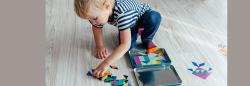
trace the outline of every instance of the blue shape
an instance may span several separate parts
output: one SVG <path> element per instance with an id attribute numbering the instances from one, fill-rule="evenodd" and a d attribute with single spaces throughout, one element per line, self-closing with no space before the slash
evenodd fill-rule
<path id="1" fill-rule="evenodd" d="M 197 64 L 198 63 L 192 62 L 193 65 L 199 67 Z"/>
<path id="2" fill-rule="evenodd" d="M 125 79 L 121 79 L 123 80 L 117 80 L 115 85 L 117 86 L 118 85 L 123 85 L 123 84 L 125 81 Z"/>
<path id="3" fill-rule="evenodd" d="M 118 76 L 111 76 L 111 79 L 112 77 L 115 81 L 117 77 Z"/>
<path id="4" fill-rule="evenodd" d="M 204 64 L 206 63 L 202 63 L 198 65 L 200 66 L 199 67 L 206 65 Z"/>
<path id="5" fill-rule="evenodd" d="M 193 69 L 189 69 L 187 70 L 193 71 Z"/>
<path id="6" fill-rule="evenodd" d="M 208 71 L 211 71 L 213 69 L 211 68 L 210 67 Z"/>
<path id="7" fill-rule="evenodd" d="M 87 73 L 87 76 L 92 76 L 91 72 L 89 70 Z"/>
<path id="8" fill-rule="evenodd" d="M 147 64 L 151 61 L 142 61 L 143 63 Z"/>
<path id="9" fill-rule="evenodd" d="M 167 61 L 165 60 L 158 60 L 162 63 L 167 63 Z"/>

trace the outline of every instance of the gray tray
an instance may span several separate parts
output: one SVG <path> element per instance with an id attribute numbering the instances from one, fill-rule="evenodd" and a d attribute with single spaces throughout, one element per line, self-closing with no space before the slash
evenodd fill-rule
<path id="1" fill-rule="evenodd" d="M 134 70 L 135 78 L 136 76 L 137 84 L 140 86 L 177 86 L 181 85 L 182 81 L 177 73 L 175 69 L 171 64 L 169 67 L 155 68 L 135 68 Z"/>

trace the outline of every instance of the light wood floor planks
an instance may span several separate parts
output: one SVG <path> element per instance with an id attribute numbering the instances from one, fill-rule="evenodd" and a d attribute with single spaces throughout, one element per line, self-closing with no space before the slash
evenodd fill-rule
<path id="1" fill-rule="evenodd" d="M 227 86 L 227 57 L 219 52 L 218 45 L 227 45 L 227 0 L 143 0 L 144 2 L 148 2 L 153 8 L 161 13 L 162 17 L 162 23 L 155 37 L 154 42 L 160 47 L 164 48 L 170 52 L 172 63 L 183 81 L 183 86 Z M 110 86 L 110 84 L 99 81 L 86 76 L 86 72 L 90 69 L 96 67 L 101 61 L 96 59 L 93 55 L 94 47 L 94 42 L 90 25 L 86 20 L 81 20 L 74 14 L 73 5 L 73 0 L 46 0 L 46 34 L 48 49 L 48 53 L 46 57 L 46 85 L 49 86 Z M 213 69 L 212 74 L 205 80 L 191 74 L 191 71 L 187 70 L 189 68 L 193 68 L 192 61 L 198 62 L 199 63 L 204 62 L 206 63 L 205 67 L 212 67 Z M 104 37 L 106 46 L 111 52 L 118 44 L 117 33 L 117 29 L 107 24 L 104 28 Z M 118 75 L 127 74 L 133 85 L 135 85 L 132 72 L 125 56 L 123 58 L 112 64 L 119 66 L 119 70 L 113 73 Z"/>

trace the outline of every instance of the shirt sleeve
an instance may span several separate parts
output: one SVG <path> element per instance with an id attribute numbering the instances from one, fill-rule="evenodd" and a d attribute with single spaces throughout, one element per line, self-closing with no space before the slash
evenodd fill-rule
<path id="1" fill-rule="evenodd" d="M 138 15 L 137 11 L 132 10 L 130 11 L 126 11 L 118 15 L 118 21 L 117 19 L 118 24 L 117 24 L 119 31 L 120 31 L 133 27 L 135 25 L 138 18 L 138 16 L 136 15 Z"/>
<path id="2" fill-rule="evenodd" d="M 97 28 L 102 29 L 104 25 L 95 25 L 93 24 L 89 21 L 90 22 L 92 26 Z"/>

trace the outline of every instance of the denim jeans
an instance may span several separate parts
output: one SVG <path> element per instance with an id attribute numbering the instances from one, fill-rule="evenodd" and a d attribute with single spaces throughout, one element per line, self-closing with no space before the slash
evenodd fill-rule
<path id="1" fill-rule="evenodd" d="M 135 48 L 137 46 L 136 42 L 138 34 L 138 29 L 140 28 L 144 28 L 144 29 L 141 35 L 141 40 L 143 45 L 147 44 L 148 41 L 152 41 L 154 36 L 158 29 L 161 21 L 161 17 L 160 13 L 153 10 L 147 10 L 138 20 L 136 24 L 137 25 L 134 25 L 131 29 L 130 27 L 131 31 L 131 45 L 130 49 Z"/>

